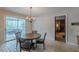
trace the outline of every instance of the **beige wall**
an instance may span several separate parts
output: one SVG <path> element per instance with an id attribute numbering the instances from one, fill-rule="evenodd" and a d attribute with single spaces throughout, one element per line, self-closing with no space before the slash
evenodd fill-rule
<path id="1" fill-rule="evenodd" d="M 0 42 L 3 42 L 5 39 L 5 35 L 4 37 L 5 31 L 5 19 L 6 21 L 5 17 L 7 16 L 11 16 L 19 18 L 26 18 L 24 17 L 26 16 L 22 15 L 16 13 L 3 10 L 0 10 L 0 18 L 1 16 L 0 25 Z"/>
<path id="2" fill-rule="evenodd" d="M 4 35 L 3 30 L 4 32 L 3 20 L 4 22 L 3 18 L 4 19 L 2 15 L 0 15 L 1 19 L 0 20 L 0 42 L 3 41 L 4 36 L 2 35 Z"/>

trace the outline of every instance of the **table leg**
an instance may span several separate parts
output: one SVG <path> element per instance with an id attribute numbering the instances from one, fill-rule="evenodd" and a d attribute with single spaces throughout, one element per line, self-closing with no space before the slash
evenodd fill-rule
<path id="1" fill-rule="evenodd" d="M 31 43 L 33 43 L 33 40 L 31 40 Z"/>
<path id="2" fill-rule="evenodd" d="M 35 42 L 34 44 L 32 39 L 31 42 L 31 48 L 34 49 L 35 49 L 35 45 L 34 47 Z"/>

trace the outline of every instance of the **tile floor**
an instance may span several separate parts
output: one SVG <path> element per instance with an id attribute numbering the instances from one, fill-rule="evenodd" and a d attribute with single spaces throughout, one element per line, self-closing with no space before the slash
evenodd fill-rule
<path id="1" fill-rule="evenodd" d="M 61 42 L 56 41 L 52 43 L 51 43 L 47 41 L 46 42 L 46 49 L 44 51 L 42 45 L 38 45 L 38 46 L 35 50 L 31 50 L 31 52 L 79 52 L 79 47 L 77 46 L 72 45 Z M 16 41 L 14 40 L 12 41 L 11 41 L 0 44 L 0 52 L 19 52 L 19 45 L 17 49 L 16 46 Z M 29 51 L 24 51 L 24 50 L 21 52 L 27 52 Z"/>

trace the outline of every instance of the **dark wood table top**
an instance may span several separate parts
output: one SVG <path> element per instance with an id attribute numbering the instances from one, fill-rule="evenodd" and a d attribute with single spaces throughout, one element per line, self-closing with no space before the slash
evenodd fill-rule
<path id="1" fill-rule="evenodd" d="M 25 39 L 27 39 L 32 40 L 37 39 L 41 37 L 41 35 L 37 33 L 38 34 L 28 33 L 27 32 Z"/>

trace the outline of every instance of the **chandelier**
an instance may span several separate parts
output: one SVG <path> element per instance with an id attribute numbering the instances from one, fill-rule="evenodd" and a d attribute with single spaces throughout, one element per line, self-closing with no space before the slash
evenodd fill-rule
<path id="1" fill-rule="evenodd" d="M 26 17 L 26 19 L 28 19 L 31 24 L 35 18 L 35 16 L 32 16 L 32 7 L 30 7 L 30 12 L 29 16 Z"/>

